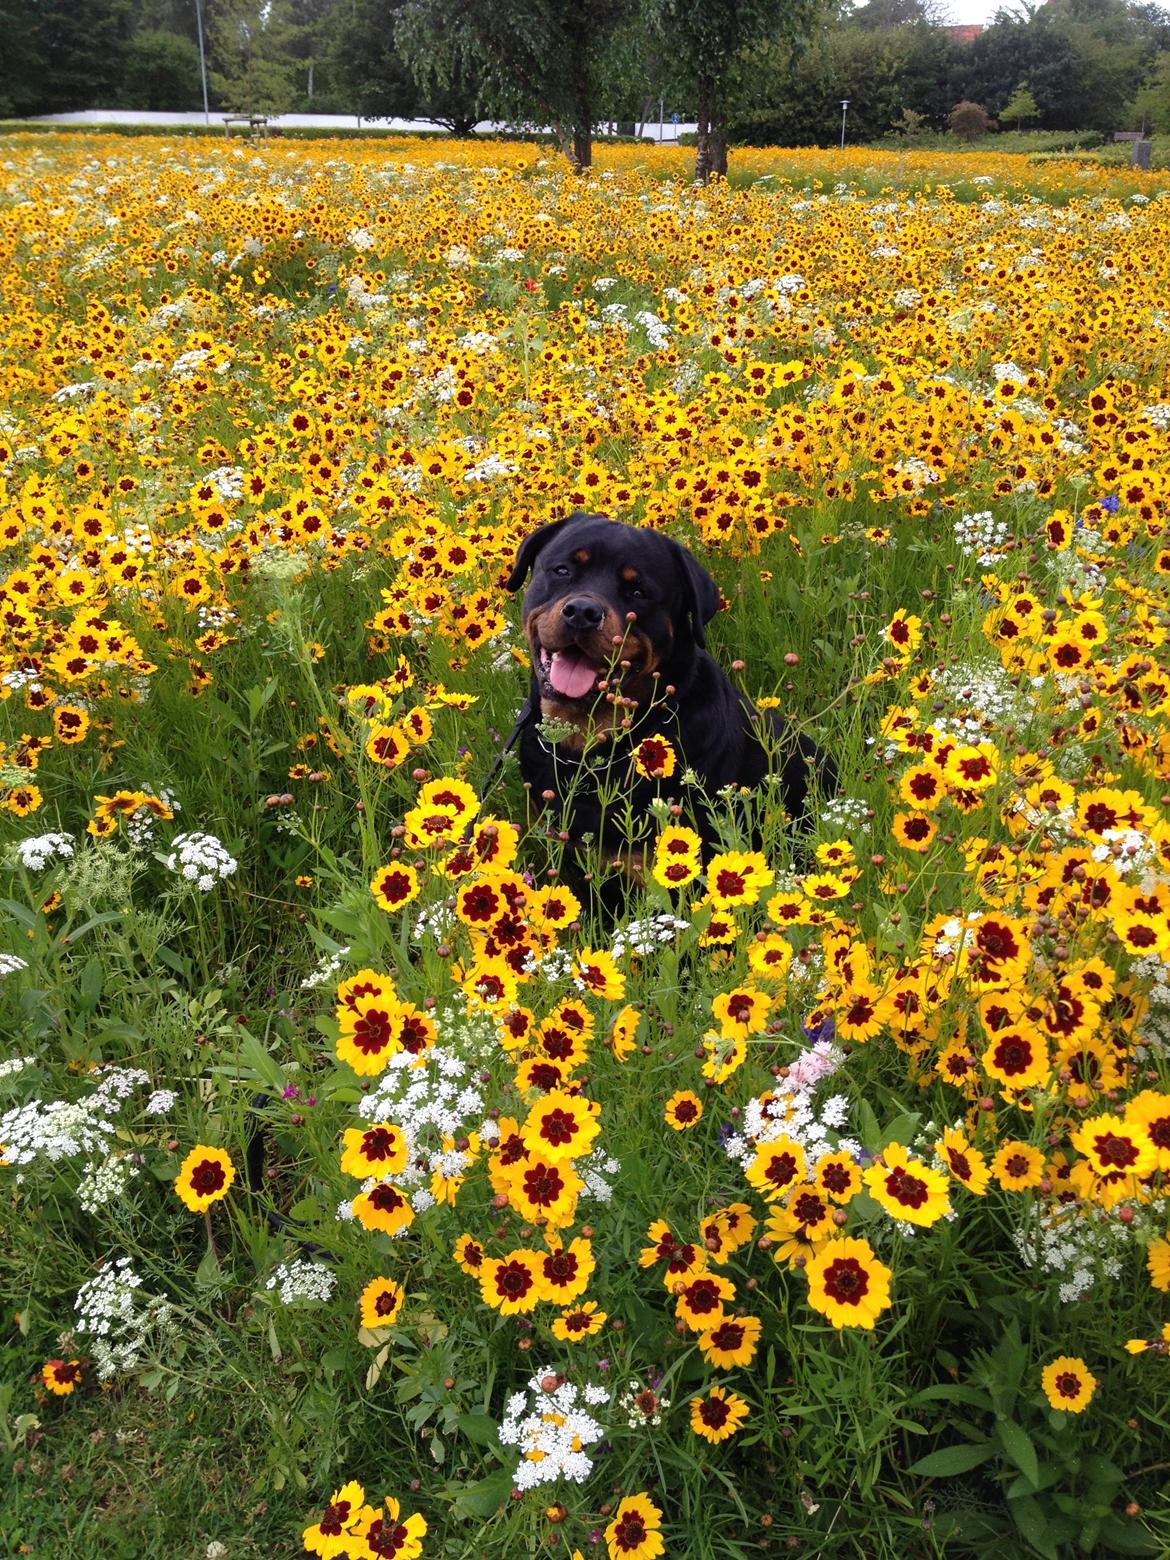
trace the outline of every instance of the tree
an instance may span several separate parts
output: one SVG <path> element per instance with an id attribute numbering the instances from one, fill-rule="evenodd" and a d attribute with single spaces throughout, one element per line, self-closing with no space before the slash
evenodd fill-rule
<path id="1" fill-rule="evenodd" d="M 1032 122 L 1040 118 L 1040 110 L 1026 82 L 1021 82 L 1016 88 L 1010 99 L 999 111 L 1000 121 L 1015 121 L 1017 133 L 1025 121 Z"/>
<path id="2" fill-rule="evenodd" d="M 5 32 L 5 74 L 8 69 L 7 51 L 11 37 L 31 28 L 40 36 L 35 50 L 43 60 L 45 74 L 42 91 L 42 108 L 55 111 L 108 107 L 117 103 L 125 48 L 134 30 L 134 0 L 88 0 L 83 7 L 74 0 L 38 0 L 24 9 L 13 30 Z"/>
<path id="3" fill-rule="evenodd" d="M 182 111 L 201 107 L 200 66 L 198 48 L 188 39 L 166 31 L 144 31 L 133 37 L 125 49 L 119 105 L 130 109 Z"/>
<path id="4" fill-rule="evenodd" d="M 696 179 L 705 182 L 712 173 L 727 175 L 727 85 L 737 53 L 771 34 L 799 35 L 814 14 L 817 0 L 643 0 L 644 11 L 678 68 L 693 85 L 697 111 Z"/>
<path id="5" fill-rule="evenodd" d="M 210 51 L 210 81 L 222 106 L 230 111 L 278 114 L 290 111 L 296 97 L 289 19 L 283 0 L 214 0 L 205 10 Z"/>
<path id="6" fill-rule="evenodd" d="M 395 31 L 396 45 L 425 96 L 452 89 L 460 81 L 477 80 L 479 107 L 497 117 L 532 121 L 551 126 L 567 159 L 580 172 L 592 164 L 592 129 L 598 118 L 599 64 L 612 31 L 630 15 L 635 0 L 408 0 L 401 9 Z"/>
<path id="7" fill-rule="evenodd" d="M 947 117 L 950 130 L 968 143 L 986 134 L 994 128 L 995 122 L 982 106 L 967 99 L 955 105 Z"/>

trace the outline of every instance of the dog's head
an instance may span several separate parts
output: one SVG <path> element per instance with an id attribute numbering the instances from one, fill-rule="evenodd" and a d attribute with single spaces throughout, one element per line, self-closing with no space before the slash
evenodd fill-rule
<path id="1" fill-rule="evenodd" d="M 680 544 L 658 533 L 579 512 L 537 530 L 522 543 L 506 587 L 515 592 L 532 573 L 523 603 L 523 623 L 542 700 L 570 712 L 589 708 L 598 698 L 600 681 L 641 703 L 651 695 L 654 675 L 684 669 L 704 642 L 704 628 L 720 606 L 720 593 L 713 579 Z"/>

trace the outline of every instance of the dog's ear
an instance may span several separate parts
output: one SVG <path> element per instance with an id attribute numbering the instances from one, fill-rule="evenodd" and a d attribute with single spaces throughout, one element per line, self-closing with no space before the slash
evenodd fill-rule
<path id="1" fill-rule="evenodd" d="M 678 564 L 683 590 L 683 608 L 689 614 L 694 641 L 699 648 L 705 647 L 705 627 L 719 610 L 722 599 L 718 585 L 708 571 L 702 567 L 686 548 L 671 539 L 667 539 Z"/>
<path id="2" fill-rule="evenodd" d="M 505 583 L 505 587 L 510 593 L 520 588 L 533 568 L 539 555 L 548 544 L 563 528 L 585 516 L 579 510 L 565 518 L 542 526 L 525 538 L 518 550 L 513 568 Z"/>

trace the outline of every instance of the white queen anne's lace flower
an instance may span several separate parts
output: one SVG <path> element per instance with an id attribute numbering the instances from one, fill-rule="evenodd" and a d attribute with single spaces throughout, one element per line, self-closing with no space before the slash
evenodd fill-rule
<path id="1" fill-rule="evenodd" d="M 200 832 L 178 834 L 172 842 L 172 851 L 164 860 L 168 869 L 203 892 L 207 892 L 219 882 L 234 874 L 238 868 L 238 863 L 215 836 Z"/>

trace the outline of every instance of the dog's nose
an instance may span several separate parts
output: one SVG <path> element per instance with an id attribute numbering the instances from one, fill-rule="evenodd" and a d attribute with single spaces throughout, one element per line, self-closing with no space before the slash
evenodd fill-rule
<path id="1" fill-rule="evenodd" d="M 571 598 L 562 606 L 562 616 L 567 625 L 574 630 L 596 630 L 602 624 L 605 614 L 604 608 L 598 603 L 590 598 Z"/>

